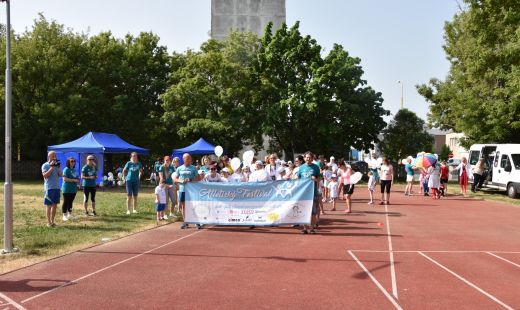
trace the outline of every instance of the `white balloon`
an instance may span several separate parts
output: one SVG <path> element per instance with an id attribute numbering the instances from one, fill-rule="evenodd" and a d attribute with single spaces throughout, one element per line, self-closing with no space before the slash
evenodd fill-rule
<path id="1" fill-rule="evenodd" d="M 214 152 L 216 156 L 220 157 L 223 153 L 223 148 L 219 145 L 215 147 Z"/>
<path id="2" fill-rule="evenodd" d="M 250 166 L 254 157 L 254 152 L 251 150 L 247 150 L 249 151 L 244 152 L 243 157 L 242 156 L 243 160 L 245 166 Z"/>
<path id="3" fill-rule="evenodd" d="M 350 183 L 353 184 L 357 184 L 362 178 L 363 174 L 360 172 L 355 172 L 354 174 L 350 176 Z"/>
<path id="4" fill-rule="evenodd" d="M 403 165 L 405 165 L 409 162 L 406 161 L 409 159 L 402 159 L 402 161 L 401 161 Z"/>
<path id="5" fill-rule="evenodd" d="M 241 162 L 239 158 L 235 157 L 230 161 L 231 166 L 233 170 L 238 170 L 236 169 L 240 168 Z"/>

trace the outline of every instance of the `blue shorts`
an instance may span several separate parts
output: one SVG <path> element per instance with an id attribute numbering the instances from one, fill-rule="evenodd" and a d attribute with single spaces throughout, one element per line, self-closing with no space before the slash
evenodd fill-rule
<path id="1" fill-rule="evenodd" d="M 126 187 L 127 195 L 130 196 L 138 196 L 139 188 L 139 181 L 126 181 Z"/>
<path id="2" fill-rule="evenodd" d="M 181 202 L 185 202 L 185 192 L 180 192 L 179 195 L 179 201 Z"/>
<path id="3" fill-rule="evenodd" d="M 157 212 L 164 211 L 166 207 L 166 204 L 158 203 L 156 203 L 155 206 L 156 206 L 156 210 Z"/>
<path id="4" fill-rule="evenodd" d="M 50 189 L 46 191 L 44 195 L 44 205 L 48 206 L 55 205 L 60 203 L 60 189 Z"/>

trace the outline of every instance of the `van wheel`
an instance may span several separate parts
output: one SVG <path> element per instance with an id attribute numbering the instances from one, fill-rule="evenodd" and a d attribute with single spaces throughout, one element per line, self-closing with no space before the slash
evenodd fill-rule
<path id="1" fill-rule="evenodd" d="M 511 183 L 508 185 L 507 192 L 508 197 L 513 198 L 518 198 L 519 194 L 518 187 L 518 185 L 514 183 Z"/>

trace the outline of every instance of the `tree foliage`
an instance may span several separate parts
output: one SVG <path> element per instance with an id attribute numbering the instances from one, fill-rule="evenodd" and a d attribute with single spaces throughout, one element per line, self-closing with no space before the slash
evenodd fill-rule
<path id="1" fill-rule="evenodd" d="M 43 159 L 47 146 L 75 139 L 89 131 L 99 131 L 115 133 L 134 144 L 151 149 L 153 155 L 170 153 L 171 149 L 190 143 L 202 136 L 212 142 L 221 145 L 231 154 L 235 154 L 247 144 L 259 149 L 265 137 L 270 137 L 270 150 L 283 151 L 287 157 L 309 150 L 321 153 L 345 154 L 352 147 L 366 150 L 378 141 L 378 133 L 386 126 L 382 117 L 389 114 L 382 106 L 383 98 L 362 79 L 363 73 L 359 58 L 352 57 L 339 45 L 335 45 L 326 55 L 313 37 L 300 35 L 298 23 L 289 28 L 285 25 L 273 34 L 269 25 L 262 39 L 251 33 L 234 32 L 224 41 L 209 40 L 203 43 L 200 50 L 169 54 L 154 33 L 143 33 L 117 38 L 108 31 L 93 35 L 77 33 L 54 21 L 49 21 L 41 14 L 31 29 L 19 34 L 15 33 L 12 42 L 13 110 L 13 145 L 20 144 L 23 159 Z M 0 70 L 5 70 L 5 35 L 0 40 Z M 2 90 L 0 100 L 4 99 Z"/>
<path id="2" fill-rule="evenodd" d="M 449 74 L 445 80 L 433 79 L 426 85 L 418 86 L 419 93 L 431 103 L 429 122 L 432 126 L 464 133 L 466 137 L 462 142 L 466 147 L 474 143 L 505 142 L 520 143 L 520 2 L 507 0 L 464 0 L 468 8 L 454 16 L 453 20 L 445 24 L 445 44 L 444 48 L 451 65 Z"/>
<path id="3" fill-rule="evenodd" d="M 49 21 L 41 15 L 32 28 L 19 35 L 15 35 L 12 44 L 13 108 L 13 143 L 20 144 L 24 158 L 42 158 L 48 145 L 62 143 L 80 136 L 89 131 L 102 131 L 115 133 L 134 144 L 163 151 L 168 144 L 166 128 L 160 121 L 163 112 L 159 96 L 165 91 L 170 70 L 170 59 L 165 46 L 159 45 L 159 38 L 151 33 L 142 33 L 136 37 L 128 35 L 123 39 L 115 39 L 110 32 L 102 33 L 92 37 L 82 34 L 75 33 L 54 21 Z M 1 48 L 0 53 L 5 60 L 5 49 Z M 5 61 L 0 64 L 4 69 Z M 4 92 L 0 93 L 3 101 Z M 2 75 L 0 83 L 4 84 Z M 5 39 L 1 44 L 5 46 Z"/>
<path id="4" fill-rule="evenodd" d="M 399 161 L 408 156 L 415 156 L 418 152 L 431 150 L 435 139 L 426 131 L 425 122 L 413 112 L 407 109 L 402 109 L 401 108 L 382 133 L 382 140 L 379 146 L 385 156 L 395 161 Z"/>
<path id="5" fill-rule="evenodd" d="M 302 36 L 299 31 L 299 23 L 288 29 L 285 24 L 273 35 L 269 24 L 262 41 L 262 48 L 258 57 L 258 64 L 256 68 L 260 85 L 256 104 L 261 107 L 263 117 L 262 130 L 271 137 L 271 147 L 285 152 L 288 157 L 292 157 L 295 153 L 310 150 L 321 153 L 331 153 L 342 154 L 352 146 L 361 149 L 367 149 L 373 146 L 372 142 L 378 142 L 377 135 L 386 124 L 381 117 L 389 113 L 383 109 L 381 94 L 371 89 L 361 77 L 363 73 L 359 58 L 351 58 L 341 45 L 336 45 L 324 59 L 321 55 L 321 47 L 309 36 Z"/>
<path id="6" fill-rule="evenodd" d="M 245 33 L 233 32 L 225 41 L 210 40 L 202 45 L 200 52 L 189 51 L 182 60 L 183 65 L 178 67 L 172 74 L 172 84 L 163 96 L 165 113 L 164 120 L 169 123 L 176 124 L 180 138 L 187 142 L 196 140 L 202 136 L 214 143 L 221 145 L 230 153 L 238 152 L 244 144 L 252 143 L 261 140 L 261 135 L 257 108 L 252 104 L 252 96 L 254 85 L 252 70 L 260 40 L 253 33 Z"/>

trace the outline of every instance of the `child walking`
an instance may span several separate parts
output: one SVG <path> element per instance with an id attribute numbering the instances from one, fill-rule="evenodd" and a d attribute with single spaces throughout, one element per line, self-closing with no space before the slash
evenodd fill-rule
<path id="1" fill-rule="evenodd" d="M 368 174 L 369 178 L 368 183 L 368 189 L 370 197 L 370 202 L 369 200 L 368 204 L 374 204 L 373 198 L 376 184 L 376 179 L 372 171 L 369 171 Z"/>
<path id="2" fill-rule="evenodd" d="M 330 211 L 336 211 L 336 201 L 338 197 L 338 188 L 337 175 L 332 173 L 330 182 L 328 184 L 329 193 L 331 202 L 332 202 L 332 210 Z"/>
<path id="3" fill-rule="evenodd" d="M 155 189 L 155 195 L 156 213 L 157 221 L 163 220 L 164 216 L 164 211 L 166 207 L 166 191 L 165 189 L 166 181 L 165 179 L 161 179 L 160 183 Z"/>

